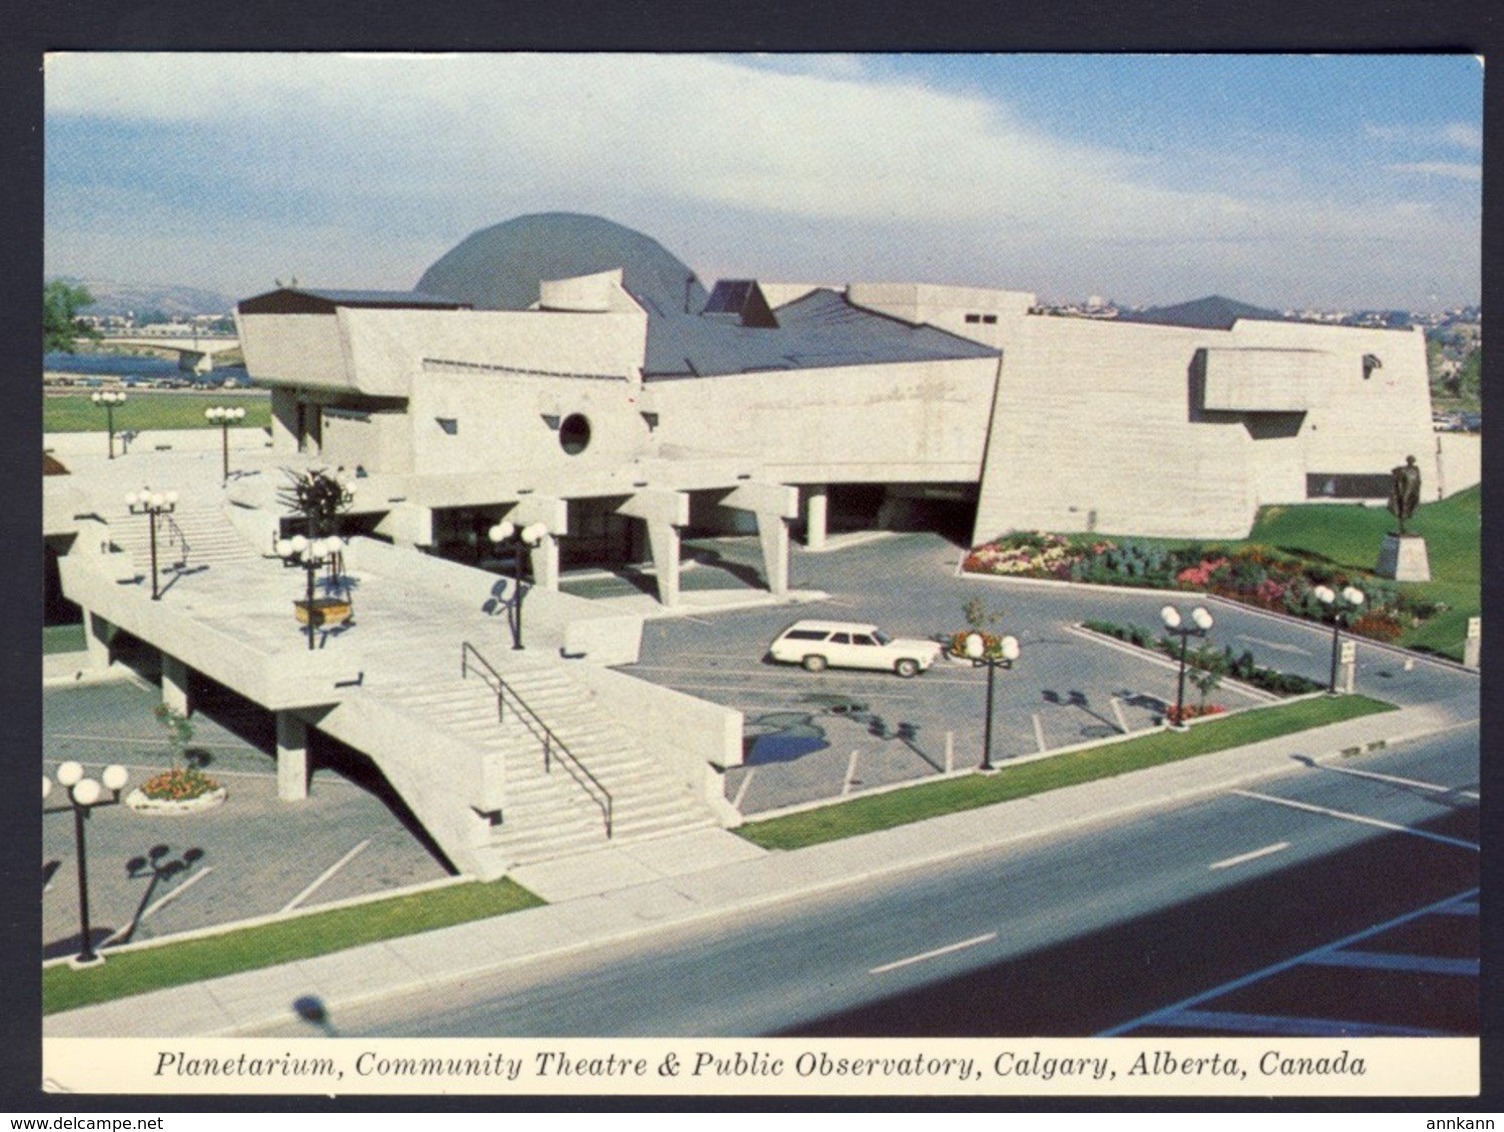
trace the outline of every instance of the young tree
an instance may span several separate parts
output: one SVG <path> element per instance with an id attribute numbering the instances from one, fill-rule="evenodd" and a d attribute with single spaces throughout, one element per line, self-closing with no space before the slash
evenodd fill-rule
<path id="1" fill-rule="evenodd" d="M 1204 714 L 1207 696 L 1219 686 L 1228 668 L 1228 658 L 1224 652 L 1204 644 L 1187 657 L 1188 669 L 1187 675 L 1200 694 L 1199 710 Z"/>
<path id="2" fill-rule="evenodd" d="M 93 297 L 85 287 L 72 285 L 62 280 L 55 280 L 44 285 L 43 306 L 44 352 L 73 352 L 76 339 L 81 337 L 96 340 L 101 336 L 98 331 L 79 321 L 78 312 L 93 303 Z"/>

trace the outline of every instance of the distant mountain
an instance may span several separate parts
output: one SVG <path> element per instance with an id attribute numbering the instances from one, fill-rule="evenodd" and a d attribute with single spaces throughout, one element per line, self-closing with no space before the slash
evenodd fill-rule
<path id="1" fill-rule="evenodd" d="M 1238 318 L 1283 321 L 1285 317 L 1281 312 L 1263 309 L 1219 295 L 1215 295 L 1175 305 L 1121 312 L 1119 320 L 1211 329 L 1230 329 Z"/>
<path id="2" fill-rule="evenodd" d="M 68 283 L 85 286 L 95 301 L 80 313 L 103 316 L 120 316 L 155 311 L 174 319 L 195 315 L 218 315 L 231 313 L 236 301 L 222 293 L 181 285 L 128 284 L 69 276 L 56 276 Z"/>

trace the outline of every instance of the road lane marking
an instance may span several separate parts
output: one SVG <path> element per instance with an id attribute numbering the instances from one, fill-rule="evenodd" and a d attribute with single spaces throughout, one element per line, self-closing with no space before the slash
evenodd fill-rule
<path id="1" fill-rule="evenodd" d="M 1388 775 L 1375 772 L 1357 770 L 1353 768 L 1322 764 L 1317 764 L 1318 769 L 1402 785 L 1439 793 L 1454 793 L 1464 797 L 1479 799 L 1480 793 L 1392 775 Z"/>
<path id="2" fill-rule="evenodd" d="M 1476 959 L 1415 955 L 1396 953 L 1345 950 L 1312 957 L 1307 962 L 1314 965 L 1363 969 L 1372 969 L 1433 974 L 1454 975 L 1477 978 L 1480 974 L 1480 961 Z"/>
<path id="3" fill-rule="evenodd" d="M 1428 915 L 1446 913 L 1460 907 L 1475 903 L 1480 890 L 1473 888 L 1354 933 L 1322 946 L 1281 961 L 1189 997 L 1162 1009 L 1151 1012 L 1100 1032 L 1097 1037 L 1116 1037 L 1142 1027 L 1178 1018 L 1185 1018 L 1194 1013 L 1193 1008 L 1218 997 L 1254 984 L 1313 960 L 1317 957 L 1382 934 L 1394 928 Z"/>
<path id="4" fill-rule="evenodd" d="M 104 946 L 134 933 L 137 927 L 162 907 L 175 900 L 199 880 L 213 872 L 213 865 L 203 867 L 145 909 L 125 926 L 113 933 L 103 941 L 100 946 Z"/>
<path id="5" fill-rule="evenodd" d="M 1290 847 L 1291 843 L 1287 841 L 1282 841 L 1253 851 L 1212 863 L 1209 868 L 1214 870 L 1228 868 L 1273 854 Z"/>
<path id="6" fill-rule="evenodd" d="M 995 940 L 997 936 L 996 931 L 986 934 L 869 969 L 869 974 L 875 975 L 883 973 Z"/>
<path id="7" fill-rule="evenodd" d="M 357 845 L 326 870 L 281 909 L 282 913 L 290 912 L 297 907 L 372 842 L 368 838 Z"/>
<path id="8" fill-rule="evenodd" d="M 1235 639 L 1244 640 L 1275 651 L 1306 655 L 1311 655 L 1309 650 L 1285 643 L 1272 641 L 1248 635 L 1236 635 Z"/>
<path id="9" fill-rule="evenodd" d="M 853 750 L 850 757 L 842 790 L 842 796 L 848 795 L 856 781 L 856 771 L 859 751 Z"/>
<path id="10" fill-rule="evenodd" d="M 748 771 L 742 780 L 732 801 L 733 808 L 740 810 L 742 801 L 756 772 L 755 767 Z"/>
<path id="11" fill-rule="evenodd" d="M 1292 800 L 1243 790 L 1232 790 L 1233 794 L 1253 799 L 1261 800 L 1313 813 L 1409 834 L 1438 842 L 1472 850 L 1476 852 L 1481 851 L 1478 844 L 1387 821 Z"/>
<path id="12" fill-rule="evenodd" d="M 1287 1016 L 1217 1011 L 1188 1010 L 1154 1020 L 1157 1025 L 1298 1037 L 1430 1037 L 1449 1036 L 1444 1032 L 1411 1027 Z"/>

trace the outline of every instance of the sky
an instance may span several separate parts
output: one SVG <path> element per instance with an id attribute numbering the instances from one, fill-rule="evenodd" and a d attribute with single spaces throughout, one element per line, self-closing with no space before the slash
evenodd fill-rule
<path id="1" fill-rule="evenodd" d="M 45 62 L 45 273 L 124 283 L 186 284 L 245 298 L 293 277 L 309 287 L 410 289 L 428 266 L 472 232 L 532 212 L 595 213 L 650 235 L 707 280 L 748 277 L 781 282 L 928 281 L 1029 291 L 1050 302 L 1100 296 L 1128 305 L 1166 304 L 1217 293 L 1267 307 L 1440 309 L 1480 301 L 1483 62 L 1469 55 L 412 55 L 60 53 Z"/>

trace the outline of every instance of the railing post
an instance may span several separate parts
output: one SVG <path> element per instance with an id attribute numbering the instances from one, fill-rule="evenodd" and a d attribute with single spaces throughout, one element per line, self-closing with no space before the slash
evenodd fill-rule
<path id="1" fill-rule="evenodd" d="M 551 773 L 551 732 L 545 729 L 544 742 L 545 768 L 546 772 Z"/>

